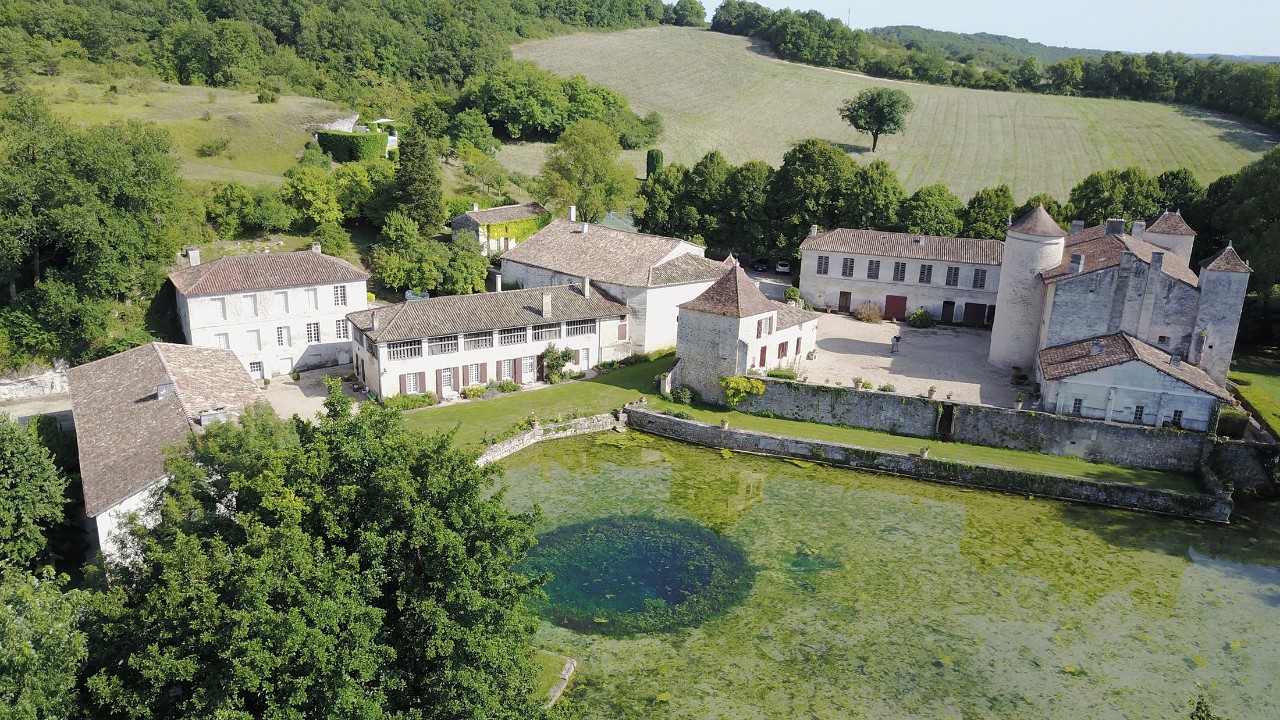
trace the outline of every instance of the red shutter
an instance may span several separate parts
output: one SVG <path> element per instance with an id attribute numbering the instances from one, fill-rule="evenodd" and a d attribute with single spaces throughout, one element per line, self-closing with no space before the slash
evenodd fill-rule
<path id="1" fill-rule="evenodd" d="M 627 316 L 620 316 L 618 331 L 618 340 L 620 341 L 627 340 L 628 331 Z"/>
<path id="2" fill-rule="evenodd" d="M 488 380 L 488 362 L 480 363 L 480 371 L 479 384 L 486 384 Z"/>
<path id="3" fill-rule="evenodd" d="M 801 338 L 797 338 L 796 343 L 796 355 L 798 358 L 801 354 Z"/>
<path id="4" fill-rule="evenodd" d="M 399 394 L 403 395 L 407 393 L 407 378 L 406 374 L 400 374 L 399 379 Z"/>
<path id="5" fill-rule="evenodd" d="M 523 363 L 523 358 L 516 358 L 512 360 L 513 364 L 514 379 L 517 384 L 521 384 L 523 381 L 522 375 Z"/>
<path id="6" fill-rule="evenodd" d="M 452 384 L 452 388 L 455 392 L 460 390 L 461 372 L 461 368 L 453 368 Z"/>
<path id="7" fill-rule="evenodd" d="M 443 398 L 443 370 L 438 368 L 435 372 L 435 385 L 437 398 Z"/>
<path id="8" fill-rule="evenodd" d="M 419 392 L 423 393 L 427 393 L 426 376 L 426 371 L 418 372 L 418 384 Z"/>

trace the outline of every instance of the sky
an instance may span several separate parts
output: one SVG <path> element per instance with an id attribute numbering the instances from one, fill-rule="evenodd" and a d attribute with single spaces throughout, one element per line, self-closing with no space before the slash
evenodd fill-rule
<path id="1" fill-rule="evenodd" d="M 967 33 L 982 32 L 1019 37 L 1048 45 L 1137 52 L 1173 50 L 1190 54 L 1280 55 L 1280 0 L 1067 0 L 1055 3 L 1018 0 L 892 0 L 888 2 L 854 2 L 850 0 L 754 0 L 770 8 L 816 9 L 833 18 L 848 19 L 852 10 L 852 28 L 866 28 L 890 25 L 915 25 L 933 29 Z M 703 0 L 710 14 L 714 12 L 719 0 Z"/>

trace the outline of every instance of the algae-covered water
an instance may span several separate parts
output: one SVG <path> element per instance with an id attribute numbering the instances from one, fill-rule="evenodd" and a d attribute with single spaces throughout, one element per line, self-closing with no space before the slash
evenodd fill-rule
<path id="1" fill-rule="evenodd" d="M 711 451 L 639 434 L 605 434 L 544 443 L 505 460 L 508 504 L 521 511 L 541 506 L 539 533 L 604 518 L 634 514 L 701 523 L 742 548 L 756 575 L 745 600 L 694 627 L 622 637 L 583 633 L 542 622 L 537 643 L 580 661 L 567 699 L 597 718 L 1143 718 L 1186 718 L 1190 697 L 1204 692 L 1216 712 L 1236 720 L 1280 718 L 1280 507 L 1246 508 L 1233 526 L 1219 526 L 941 486 L 905 479 Z"/>

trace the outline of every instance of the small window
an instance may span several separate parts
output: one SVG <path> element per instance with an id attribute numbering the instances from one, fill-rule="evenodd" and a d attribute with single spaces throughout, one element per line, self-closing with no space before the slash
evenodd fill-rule
<path id="1" fill-rule="evenodd" d="M 1082 404 L 1083 402 L 1081 398 L 1077 398 L 1073 400 L 1072 409 L 1072 415 L 1082 415 Z"/>
<path id="2" fill-rule="evenodd" d="M 933 266 L 928 264 L 923 264 L 920 266 L 919 279 L 919 284 L 931 284 L 932 280 L 932 274 Z"/>
<path id="3" fill-rule="evenodd" d="M 533 337 L 534 341 L 554 340 L 561 338 L 561 325 L 558 323 L 548 323 L 550 324 L 535 325 L 533 328 Z"/>
<path id="4" fill-rule="evenodd" d="M 213 298 L 211 301 L 214 309 L 214 313 L 218 318 L 223 320 L 227 319 L 227 311 L 225 298 Z"/>
<path id="5" fill-rule="evenodd" d="M 229 349 L 229 335 L 226 333 L 215 334 L 215 340 L 218 348 L 225 349 Z"/>
<path id="6" fill-rule="evenodd" d="M 1182 424 L 1183 414 L 1183 410 L 1174 410 L 1172 416 L 1172 424 L 1176 427 L 1181 428 Z"/>
<path id="7" fill-rule="evenodd" d="M 458 348 L 458 338 L 455 334 L 448 336 L 441 336 L 428 339 L 428 351 L 429 355 L 437 355 L 457 352 Z"/>
<path id="8" fill-rule="evenodd" d="M 286 326 L 279 326 L 277 329 L 277 345 L 283 347 L 291 346 L 291 337 L 290 328 Z"/>
<path id="9" fill-rule="evenodd" d="M 472 385 L 480 383 L 480 363 L 474 363 L 466 366 L 467 383 Z"/>
<path id="10" fill-rule="evenodd" d="M 853 277 L 856 262 L 854 258 L 845 258 L 842 262 L 842 266 L 841 273 L 842 277 Z"/>
<path id="11" fill-rule="evenodd" d="M 335 320 L 335 335 L 337 339 L 342 340 L 350 339 L 348 321 L 344 319 Z"/>
<path id="12" fill-rule="evenodd" d="M 786 358 L 788 355 L 788 350 L 789 342 L 781 342 L 778 347 L 778 359 Z"/>
<path id="13" fill-rule="evenodd" d="M 945 284 L 950 287 L 958 287 L 959 267 L 953 266 L 949 266 L 947 269 Z"/>
<path id="14" fill-rule="evenodd" d="M 347 306 L 347 288 L 343 285 L 337 285 L 333 287 L 334 306 Z"/>
<path id="15" fill-rule="evenodd" d="M 451 391 L 453 386 L 454 378 L 454 369 L 450 367 L 441 369 L 441 387 L 442 391 Z"/>
<path id="16" fill-rule="evenodd" d="M 1133 422 L 1140 424 L 1144 422 L 1145 410 L 1145 406 L 1141 405 L 1137 405 L 1134 410 Z"/>
<path id="17" fill-rule="evenodd" d="M 626 315 L 619 316 L 618 333 L 618 341 L 624 341 L 628 339 L 628 319 Z"/>
<path id="18" fill-rule="evenodd" d="M 415 372 L 409 373 L 403 375 L 406 394 L 416 395 L 421 393 L 421 388 L 419 384 L 419 374 Z"/>
<path id="19" fill-rule="evenodd" d="M 525 327 L 513 328 L 503 329 L 499 331 L 499 345 L 504 346 L 522 344 L 528 341 L 528 329 Z"/>
<path id="20" fill-rule="evenodd" d="M 493 347 L 493 335 L 492 331 L 480 331 L 482 332 L 468 333 L 463 336 L 463 350 L 485 349 Z"/>
<path id="21" fill-rule="evenodd" d="M 1170 340 L 1169 336 L 1158 336 L 1158 344 L 1168 344 Z"/>
<path id="22" fill-rule="evenodd" d="M 596 333 L 596 319 L 590 319 L 588 320 L 580 320 L 568 321 L 566 324 L 566 337 L 589 335 Z"/>
<path id="23" fill-rule="evenodd" d="M 257 296 L 250 294 L 242 296 L 245 307 L 245 312 L 248 317 L 258 317 L 258 309 Z"/>
<path id="24" fill-rule="evenodd" d="M 765 319 L 762 318 L 757 321 L 757 339 L 762 338 L 765 334 Z"/>
<path id="25" fill-rule="evenodd" d="M 251 376 L 261 378 L 264 373 L 264 364 L 260 361 L 253 361 L 249 363 L 249 372 Z"/>
<path id="26" fill-rule="evenodd" d="M 868 261 L 867 276 L 868 279 L 879 279 L 880 265 L 881 261 L 877 260 Z"/>
<path id="27" fill-rule="evenodd" d="M 305 292 L 307 300 L 307 308 L 310 310 L 314 310 L 318 309 L 318 288 L 308 288 Z"/>
<path id="28" fill-rule="evenodd" d="M 275 293 L 275 304 L 280 313 L 285 314 L 289 313 L 289 297 L 287 291 L 280 291 Z"/>
<path id="29" fill-rule="evenodd" d="M 321 339 L 319 323 L 308 323 L 306 326 L 306 337 L 308 343 L 318 343 Z"/>
<path id="30" fill-rule="evenodd" d="M 827 275 L 829 270 L 829 256 L 823 255 L 817 256 L 817 266 L 816 273 L 819 275 Z"/>
<path id="31" fill-rule="evenodd" d="M 513 361 L 509 359 L 498 361 L 497 366 L 498 380 L 501 381 L 509 380 L 513 378 Z"/>
<path id="32" fill-rule="evenodd" d="M 975 269 L 974 271 L 972 288 L 977 289 L 984 289 L 986 284 L 987 270 L 983 269 Z"/>
<path id="33" fill-rule="evenodd" d="M 906 269 L 906 262 L 894 262 L 893 279 L 894 282 L 901 282 L 905 281 Z"/>

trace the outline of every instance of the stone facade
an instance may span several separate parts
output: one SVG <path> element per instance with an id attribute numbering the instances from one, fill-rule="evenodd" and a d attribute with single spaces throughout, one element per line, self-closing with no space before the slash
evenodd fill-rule
<path id="1" fill-rule="evenodd" d="M 993 326 L 989 362 L 998 367 L 1019 367 L 1030 373 L 1033 367 L 1036 353 L 1039 349 L 1040 326 L 1045 304 L 1045 287 L 1038 274 L 1058 265 L 1062 262 L 1065 236 L 1051 237 L 1017 231 L 1011 228 L 1006 234 L 1001 280 L 996 302 L 997 310 L 996 322 Z"/>
<path id="2" fill-rule="evenodd" d="M 1057 380 L 1045 380 L 1042 386 L 1042 407 L 1049 412 L 1101 420 L 1150 425 L 1157 427 L 1176 419 L 1181 428 L 1203 432 L 1208 429 L 1221 402 L 1217 397 L 1189 385 L 1142 362 L 1136 360 L 1119 365 L 1074 375 Z"/>
<path id="3" fill-rule="evenodd" d="M 802 299 L 815 308 L 849 311 L 869 301 L 884 310 L 891 296 L 905 297 L 905 313 L 923 309 L 936 321 L 960 324 L 964 322 L 966 305 L 983 306 L 969 315 L 978 319 L 973 325 L 987 325 L 988 309 L 995 305 L 1000 279 L 1000 266 L 936 260 L 918 260 L 804 249 L 800 263 L 800 286 Z M 901 261 L 905 266 L 904 281 L 894 282 L 894 264 Z M 868 266 L 873 261 L 880 262 L 877 280 L 868 278 Z M 984 272 L 983 288 L 975 288 L 975 270 Z M 956 285 L 948 285 L 948 277 L 954 273 Z"/>

